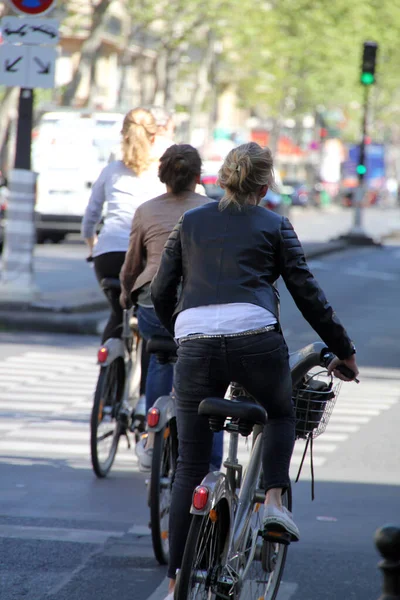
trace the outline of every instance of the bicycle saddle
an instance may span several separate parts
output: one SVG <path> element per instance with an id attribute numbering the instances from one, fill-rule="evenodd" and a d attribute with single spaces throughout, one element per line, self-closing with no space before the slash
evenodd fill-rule
<path id="1" fill-rule="evenodd" d="M 232 400 L 216 397 L 211 397 L 203 400 L 200 404 L 198 410 L 198 414 L 209 417 L 214 416 L 226 418 L 229 417 L 242 420 L 254 424 L 265 424 L 267 420 L 267 415 L 265 410 L 261 406 L 250 401 L 245 397 Z"/>
<path id="2" fill-rule="evenodd" d="M 165 336 L 160 336 L 156 335 L 151 337 L 148 341 L 146 346 L 147 352 L 152 353 L 159 354 L 176 355 L 177 345 L 173 338 Z"/>

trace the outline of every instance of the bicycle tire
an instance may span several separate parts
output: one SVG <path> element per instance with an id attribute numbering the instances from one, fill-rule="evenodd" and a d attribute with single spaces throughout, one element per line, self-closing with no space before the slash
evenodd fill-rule
<path id="1" fill-rule="evenodd" d="M 223 499 L 207 515 L 193 515 L 186 543 L 181 566 L 176 583 L 174 600 L 222 600 L 223 596 L 213 587 L 217 581 L 221 559 L 229 526 L 229 515 L 227 503 Z M 216 517 L 211 518 L 212 511 Z M 199 593 L 204 586 L 203 594 Z"/>
<path id="2" fill-rule="evenodd" d="M 112 466 L 117 452 L 120 436 L 122 432 L 122 426 L 118 419 L 119 407 L 124 385 L 124 364 L 122 359 L 118 358 L 105 367 L 101 367 L 95 392 L 91 416 L 91 434 L 90 438 L 91 456 L 92 467 L 97 477 L 102 478 L 106 477 Z M 104 441 L 111 437 L 111 444 L 104 460 L 101 457 L 99 442 Z M 110 421 L 105 421 L 106 417 L 104 413 L 105 405 L 111 408 L 109 417 Z M 100 439 L 98 434 L 99 430 L 103 424 L 105 430 Z"/>
<path id="3" fill-rule="evenodd" d="M 169 510 L 171 499 L 171 492 L 178 454 L 178 448 L 176 424 L 176 419 L 171 419 L 163 429 L 155 434 L 152 459 L 150 483 L 150 495 L 149 499 L 150 509 L 151 534 L 154 553 L 159 564 L 164 565 L 168 563 L 169 555 L 169 542 L 168 538 Z"/>
<path id="4" fill-rule="evenodd" d="M 278 544 L 264 541 L 259 534 L 258 556 L 254 557 L 248 571 L 245 579 L 242 583 L 241 591 L 238 600 L 248 598 L 261 598 L 264 600 L 276 600 L 285 566 L 288 549 L 288 545 Z M 255 517 L 252 527 L 253 532 L 257 528 L 260 533 L 262 529 L 262 516 L 263 514 L 262 505 L 256 505 L 254 513 Z M 292 507 L 292 497 L 290 486 L 283 497 L 283 503 L 290 511 Z"/>

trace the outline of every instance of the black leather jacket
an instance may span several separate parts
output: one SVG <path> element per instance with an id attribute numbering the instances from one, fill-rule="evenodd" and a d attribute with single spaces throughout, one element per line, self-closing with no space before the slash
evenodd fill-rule
<path id="1" fill-rule="evenodd" d="M 164 326 L 173 334 L 174 321 L 178 313 L 189 308 L 207 305 L 240 302 L 256 304 L 269 310 L 279 319 L 279 296 L 273 284 L 281 275 L 299 310 L 329 348 L 341 359 L 349 357 L 354 352 L 352 343 L 307 265 L 302 247 L 289 220 L 259 206 L 249 206 L 240 211 L 233 206 L 221 211 L 215 201 L 200 207 L 186 212 L 175 227 L 165 245 L 160 265 L 151 287 L 152 298 L 156 312 Z"/>

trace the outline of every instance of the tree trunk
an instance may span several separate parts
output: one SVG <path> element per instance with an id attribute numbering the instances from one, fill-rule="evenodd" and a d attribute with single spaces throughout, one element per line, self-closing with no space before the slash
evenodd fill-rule
<path id="1" fill-rule="evenodd" d="M 209 88 L 209 77 L 214 57 L 214 36 L 212 32 L 208 32 L 207 39 L 207 45 L 203 52 L 198 70 L 194 88 L 191 96 L 189 122 L 188 127 L 188 139 L 190 144 L 195 125 L 206 97 L 207 91 Z M 209 110 L 213 110 L 211 106 Z"/>
<path id="2" fill-rule="evenodd" d="M 13 149 L 9 145 L 12 141 L 12 135 L 10 138 L 10 127 L 13 120 L 17 114 L 17 110 L 19 94 L 19 88 L 14 87 L 12 88 L 7 88 L 1 101 L 0 110 L 0 157 L 1 163 L 0 168 L 7 171 L 14 166 L 10 163 L 13 161 Z"/>
<path id="3" fill-rule="evenodd" d="M 176 96 L 176 86 L 178 77 L 180 61 L 183 52 L 183 48 L 181 45 L 179 48 L 167 49 L 164 94 L 164 105 L 167 110 L 173 110 L 175 106 Z"/>
<path id="4" fill-rule="evenodd" d="M 82 45 L 79 61 L 71 82 L 67 85 L 62 98 L 62 104 L 70 106 L 73 102 L 85 72 L 90 74 L 91 70 L 97 59 L 97 53 L 100 48 L 105 14 L 112 0 L 100 0 L 99 4 L 93 8 L 92 22 L 88 37 Z"/>

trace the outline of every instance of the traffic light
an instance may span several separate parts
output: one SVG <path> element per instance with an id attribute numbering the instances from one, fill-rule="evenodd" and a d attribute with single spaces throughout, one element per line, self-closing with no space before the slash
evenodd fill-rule
<path id="1" fill-rule="evenodd" d="M 358 175 L 361 176 L 365 175 L 367 170 L 365 165 L 361 164 L 358 164 L 356 170 Z"/>
<path id="2" fill-rule="evenodd" d="M 363 85 L 367 86 L 371 85 L 375 83 L 375 75 L 376 57 L 378 48 L 378 44 L 374 42 L 364 42 L 363 47 L 363 52 L 360 81 Z"/>

